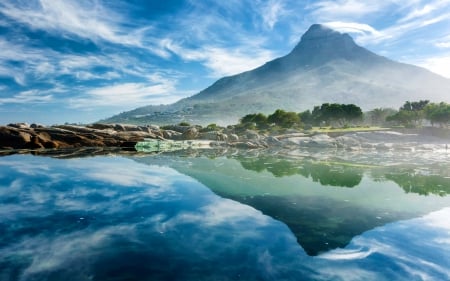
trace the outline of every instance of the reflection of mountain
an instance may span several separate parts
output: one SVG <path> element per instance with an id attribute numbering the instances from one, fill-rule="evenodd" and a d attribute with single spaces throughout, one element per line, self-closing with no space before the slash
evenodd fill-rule
<path id="1" fill-rule="evenodd" d="M 450 197 L 422 196 L 406 193 L 391 181 L 387 174 L 384 178 L 379 176 L 374 180 L 367 176 L 371 172 L 369 165 L 365 168 L 349 165 L 314 162 L 310 160 L 276 158 L 263 155 L 256 157 L 235 156 L 212 158 L 200 157 L 186 158 L 181 161 L 178 157 L 165 156 L 138 158 L 132 158 L 139 162 L 167 165 L 197 180 L 208 187 L 216 194 L 251 206 L 269 216 L 285 223 L 295 235 L 299 243 L 310 256 L 339 247 L 345 247 L 353 237 L 381 225 L 400 220 L 417 217 L 450 205 Z M 396 169 L 391 167 L 386 173 L 392 174 Z M 342 186 L 354 188 L 333 188 L 333 186 Z M 384 169 L 377 168 L 375 172 L 380 173 Z"/>

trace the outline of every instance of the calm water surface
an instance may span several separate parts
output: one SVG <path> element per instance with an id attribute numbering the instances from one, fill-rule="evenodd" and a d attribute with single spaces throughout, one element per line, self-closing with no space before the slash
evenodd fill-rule
<path id="1" fill-rule="evenodd" d="M 438 165 L 428 167 L 359 165 L 305 158 L 293 159 L 263 155 L 194 156 L 156 155 L 101 156 L 88 158 L 59 159 L 26 155 L 0 156 L 0 280 L 266 280 L 450 280 L 450 178 L 448 166 Z"/>

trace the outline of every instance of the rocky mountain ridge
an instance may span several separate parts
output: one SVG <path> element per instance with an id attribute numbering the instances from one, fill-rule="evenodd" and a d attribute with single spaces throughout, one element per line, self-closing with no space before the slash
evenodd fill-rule
<path id="1" fill-rule="evenodd" d="M 450 80 L 419 67 L 396 62 L 376 54 L 356 44 L 350 36 L 317 24 L 311 26 L 301 39 L 298 45 L 287 55 L 271 61 L 253 70 L 220 79 L 197 94 L 170 105 L 156 106 L 146 106 L 122 113 L 102 121 L 109 123 L 158 124 L 173 124 L 182 121 L 205 125 L 211 123 L 223 125 L 236 123 L 238 119 L 246 114 L 260 112 L 267 114 L 279 108 L 291 111 L 300 112 L 326 102 L 353 103 L 367 110 L 379 107 L 398 107 L 408 100 L 420 100 L 425 99 L 437 102 L 444 101 L 449 102 Z"/>

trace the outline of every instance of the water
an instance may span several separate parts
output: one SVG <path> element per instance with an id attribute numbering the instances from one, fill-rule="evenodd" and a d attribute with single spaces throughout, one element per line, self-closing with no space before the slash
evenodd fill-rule
<path id="1" fill-rule="evenodd" d="M 287 280 L 450 280 L 450 182 L 448 165 L 397 165 L 386 167 L 372 163 L 339 162 L 337 158 L 292 158 L 266 154 L 235 154 L 219 155 L 210 152 L 199 155 L 152 155 L 132 154 L 62 159 L 24 155 L 0 156 L 0 280 Z"/>

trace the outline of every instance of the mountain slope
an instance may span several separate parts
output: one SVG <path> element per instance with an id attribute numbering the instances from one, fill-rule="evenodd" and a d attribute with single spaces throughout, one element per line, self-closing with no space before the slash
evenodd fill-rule
<path id="1" fill-rule="evenodd" d="M 165 124 L 178 122 L 183 120 L 200 124 L 212 123 L 225 124 L 234 123 L 245 114 L 259 112 L 270 113 L 279 108 L 300 112 L 325 102 L 354 103 L 367 110 L 379 107 L 398 107 L 407 100 L 428 99 L 432 101 L 449 101 L 450 81 L 425 69 L 411 65 L 399 63 L 377 55 L 362 47 L 358 46 L 348 34 L 342 34 L 318 24 L 311 26 L 301 39 L 300 43 L 287 55 L 269 62 L 253 70 L 220 79 L 196 95 L 181 100 L 171 105 L 159 107 L 149 106 L 120 114 L 103 121 L 112 122 L 145 123 Z"/>

